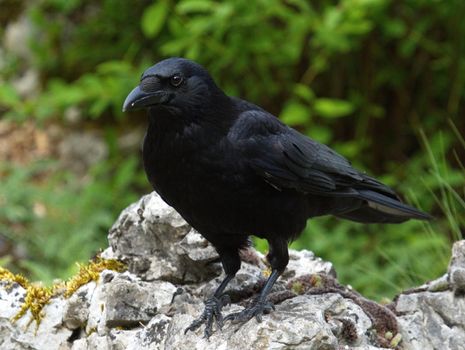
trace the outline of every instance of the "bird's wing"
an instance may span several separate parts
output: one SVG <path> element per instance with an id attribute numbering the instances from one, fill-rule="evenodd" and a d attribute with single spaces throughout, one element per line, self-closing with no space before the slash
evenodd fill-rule
<path id="1" fill-rule="evenodd" d="M 276 188 L 291 188 L 306 193 L 340 195 L 352 195 L 358 192 L 354 189 L 360 185 L 364 188 L 374 187 L 379 191 L 379 186 L 386 195 L 395 196 L 394 192 L 377 181 L 355 170 L 346 159 L 328 147 L 305 136 L 280 122 L 277 118 L 263 110 L 252 110 L 241 113 L 231 129 L 228 136 L 238 149 L 242 156 L 259 176 Z"/>

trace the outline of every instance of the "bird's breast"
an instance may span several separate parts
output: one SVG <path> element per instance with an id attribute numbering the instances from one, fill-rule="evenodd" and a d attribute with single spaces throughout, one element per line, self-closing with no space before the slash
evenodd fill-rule
<path id="1" fill-rule="evenodd" d="M 302 229 L 306 218 L 304 196 L 286 191 L 282 192 L 269 185 L 256 175 L 234 148 L 221 138 L 209 139 L 210 135 L 202 135 L 203 138 L 188 138 L 178 134 L 165 134 L 157 138 L 148 133 L 144 141 L 143 154 L 144 166 L 150 183 L 165 201 L 172 206 L 193 226 L 203 233 L 218 231 L 235 234 L 240 233 L 257 234 L 289 231 L 292 235 Z"/>
<path id="2" fill-rule="evenodd" d="M 150 182 L 156 191 L 170 204 L 180 206 L 200 200 L 209 192 L 210 185 L 225 188 L 224 183 L 233 178 L 237 179 L 234 169 L 225 159 L 229 158 L 220 137 L 213 137 L 204 133 L 196 132 L 195 128 L 187 128 L 181 131 L 160 133 L 149 129 L 143 143 L 143 157 L 144 167 Z"/>

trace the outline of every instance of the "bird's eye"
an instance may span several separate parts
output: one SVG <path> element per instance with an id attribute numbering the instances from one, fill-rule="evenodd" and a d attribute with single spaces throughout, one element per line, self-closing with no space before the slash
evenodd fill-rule
<path id="1" fill-rule="evenodd" d="M 176 87 L 180 86 L 183 81 L 183 79 L 180 75 L 176 74 L 170 78 L 170 84 L 175 87 Z"/>

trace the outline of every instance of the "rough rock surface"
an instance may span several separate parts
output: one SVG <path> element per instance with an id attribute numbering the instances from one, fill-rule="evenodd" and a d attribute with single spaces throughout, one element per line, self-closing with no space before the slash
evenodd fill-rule
<path id="1" fill-rule="evenodd" d="M 109 237 L 110 247 L 102 253 L 104 258 L 119 258 L 129 266 L 127 272 L 104 271 L 97 282 L 91 282 L 81 287 L 70 298 L 54 297 L 43 310 L 44 317 L 38 328 L 30 319 L 29 312 L 15 323 L 10 321 L 18 312 L 25 297 L 25 290 L 16 283 L 0 282 L 0 349 L 45 349 L 49 350 L 120 349 L 358 349 L 465 349 L 465 240 L 454 245 L 449 269 L 443 277 L 401 294 L 390 305 L 382 306 L 364 298 L 353 290 L 338 283 L 331 263 L 323 261 L 307 251 L 291 251 L 288 269 L 276 285 L 270 297 L 276 304 L 276 311 L 264 316 L 262 323 L 252 320 L 242 326 L 227 323 L 221 331 L 217 330 L 208 340 L 202 338 L 203 329 L 184 334 L 184 329 L 203 311 L 203 299 L 213 291 L 221 279 L 222 271 L 214 249 L 156 194 L 152 193 L 124 210 L 110 231 Z M 262 255 L 250 249 L 242 253 L 243 266 L 228 289 L 233 303 L 223 309 L 225 314 L 242 309 L 264 283 L 266 266 Z"/>

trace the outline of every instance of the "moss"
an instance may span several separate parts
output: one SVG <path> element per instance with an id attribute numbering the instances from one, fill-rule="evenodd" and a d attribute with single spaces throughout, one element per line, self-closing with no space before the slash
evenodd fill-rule
<path id="1" fill-rule="evenodd" d="M 49 302 L 51 298 L 62 293 L 65 298 L 68 298 L 82 286 L 92 281 L 98 280 L 100 273 L 104 270 L 111 270 L 120 272 L 125 269 L 125 265 L 121 262 L 112 259 L 106 260 L 99 257 L 92 261 L 87 264 L 78 264 L 79 268 L 79 272 L 74 276 L 65 282 L 58 282 L 50 286 L 45 286 L 40 283 L 31 283 L 23 276 L 19 274 L 15 274 L 4 268 L 0 267 L 0 281 L 5 281 L 13 283 L 17 283 L 27 290 L 24 302 L 21 306 L 20 311 L 12 318 L 12 322 L 17 321 L 26 314 L 28 310 L 31 312 L 31 319 L 29 325 L 32 321 L 36 321 L 36 327 L 38 327 L 44 315 L 42 310 Z"/>
<path id="2" fill-rule="evenodd" d="M 20 311 L 13 317 L 12 322 L 16 321 L 26 314 L 29 309 L 31 313 L 31 319 L 29 323 L 36 320 L 36 327 L 38 327 L 43 316 L 43 312 L 42 311 L 44 306 L 49 303 L 50 300 L 54 293 L 53 292 L 54 287 L 47 287 L 40 284 L 34 285 L 30 284 L 26 291 L 26 295 L 25 300 L 21 307 Z"/>
<path id="3" fill-rule="evenodd" d="M 125 266 L 122 262 L 112 259 L 108 260 L 97 258 L 96 260 L 91 262 L 87 264 L 78 264 L 79 268 L 79 272 L 69 280 L 65 283 L 65 287 L 64 296 L 67 298 L 71 296 L 78 289 L 82 286 L 92 281 L 98 280 L 100 273 L 104 270 L 111 270 L 120 272 L 124 270 Z"/>
<path id="4" fill-rule="evenodd" d="M 29 282 L 23 275 L 19 274 L 14 274 L 8 270 L 2 267 L 0 267 L 0 281 L 5 281 L 15 283 L 17 283 L 26 289 L 29 285 Z"/>
<path id="5" fill-rule="evenodd" d="M 293 281 L 295 282 L 291 283 L 290 288 L 293 292 L 299 295 L 303 294 L 305 292 L 305 288 L 302 282 L 300 281 Z"/>
<path id="6" fill-rule="evenodd" d="M 26 314 L 29 309 L 31 312 L 31 323 L 34 319 L 38 325 L 43 316 L 42 311 L 43 307 L 48 303 L 53 294 L 54 287 L 46 287 L 40 284 L 31 284 L 22 274 L 15 274 L 4 268 L 0 267 L 0 281 L 5 281 L 13 283 L 17 283 L 25 289 L 26 289 L 26 294 L 24 302 L 21 306 L 20 310 L 12 319 L 13 323 Z"/>

